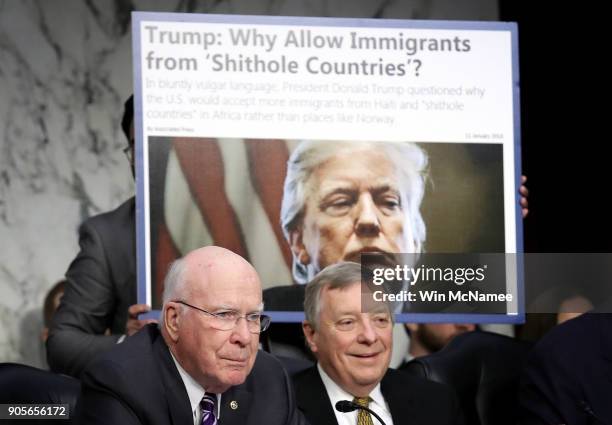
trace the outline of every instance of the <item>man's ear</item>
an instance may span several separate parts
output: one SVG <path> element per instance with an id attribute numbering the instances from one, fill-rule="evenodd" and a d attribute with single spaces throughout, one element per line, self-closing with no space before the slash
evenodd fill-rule
<path id="1" fill-rule="evenodd" d="M 162 313 L 164 317 L 163 325 L 170 339 L 175 343 L 179 340 L 180 315 L 176 303 L 170 302 L 165 305 Z"/>
<path id="2" fill-rule="evenodd" d="M 309 348 L 314 353 L 318 352 L 318 347 L 316 341 L 315 334 L 316 336 L 316 331 L 308 321 L 303 321 L 302 324 L 303 331 Z"/>
<path id="3" fill-rule="evenodd" d="M 295 258 L 303 265 L 307 265 L 312 261 L 304 245 L 302 236 L 303 232 L 301 227 L 301 225 L 299 229 L 294 230 L 289 233 L 289 239 L 291 249 Z"/>

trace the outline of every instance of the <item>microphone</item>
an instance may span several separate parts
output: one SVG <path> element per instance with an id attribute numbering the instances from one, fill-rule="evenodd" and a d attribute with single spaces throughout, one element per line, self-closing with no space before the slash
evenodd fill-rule
<path id="1" fill-rule="evenodd" d="M 385 423 L 375 412 L 368 408 L 360 405 L 352 401 L 346 400 L 339 400 L 335 405 L 336 410 L 340 412 L 345 413 L 351 412 L 358 409 L 365 410 L 376 418 L 382 425 L 386 425 Z"/>

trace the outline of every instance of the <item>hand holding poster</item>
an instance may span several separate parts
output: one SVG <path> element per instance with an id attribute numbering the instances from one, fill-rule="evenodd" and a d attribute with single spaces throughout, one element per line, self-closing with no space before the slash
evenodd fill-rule
<path id="1" fill-rule="evenodd" d="M 359 261 L 363 253 L 420 254 L 417 259 L 425 264 L 437 253 L 520 253 L 520 209 L 516 200 L 519 174 L 518 93 L 516 30 L 513 24 L 493 23 L 294 18 L 135 13 L 135 42 L 139 210 L 139 273 L 140 299 L 159 307 L 162 280 L 169 261 L 196 247 L 213 244 L 223 246 L 247 258 L 259 272 L 264 288 L 305 283 L 324 266 L 343 260 Z M 423 317 L 444 311 L 447 322 L 466 313 L 477 314 L 473 321 L 515 321 L 520 309 L 516 265 L 500 261 L 494 274 L 503 279 L 500 287 L 481 282 L 479 289 L 513 296 L 492 309 L 445 302 L 443 310 L 418 310 L 404 304 L 399 310 Z"/>

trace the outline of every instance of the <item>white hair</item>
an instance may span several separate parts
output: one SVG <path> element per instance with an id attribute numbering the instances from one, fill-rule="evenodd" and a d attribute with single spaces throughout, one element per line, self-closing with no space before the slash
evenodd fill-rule
<path id="1" fill-rule="evenodd" d="M 423 251 L 426 234 L 426 227 L 420 211 L 420 206 L 424 195 L 426 170 L 428 162 L 427 154 L 413 142 L 369 142 L 347 141 L 319 141 L 302 141 L 293 152 L 288 161 L 281 208 L 281 225 L 286 239 L 290 242 L 290 235 L 292 231 L 297 231 L 302 223 L 307 195 L 307 183 L 312 173 L 322 164 L 343 151 L 353 151 L 373 149 L 386 155 L 397 171 L 399 180 L 402 203 L 402 208 L 405 214 L 414 239 L 415 253 L 419 253 Z M 292 272 L 294 277 L 298 283 L 307 283 L 309 276 L 307 266 L 301 264 L 294 252 Z"/>
<path id="2" fill-rule="evenodd" d="M 187 266 L 184 257 L 182 257 L 172 262 L 164 280 L 164 289 L 162 299 L 162 311 L 168 301 L 172 301 L 185 296 L 184 292 L 186 281 L 186 272 Z M 163 326 L 164 315 L 162 312 L 160 319 L 160 326 Z"/>

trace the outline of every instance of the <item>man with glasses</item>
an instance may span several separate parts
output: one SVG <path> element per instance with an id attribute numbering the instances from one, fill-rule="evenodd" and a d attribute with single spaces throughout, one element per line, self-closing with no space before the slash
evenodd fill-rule
<path id="1" fill-rule="evenodd" d="M 389 368 L 392 344 L 392 331 L 393 319 L 389 306 L 383 303 L 367 303 L 368 296 L 362 298 L 361 269 L 360 264 L 349 262 L 340 262 L 322 269 L 306 287 L 304 307 L 306 319 L 303 323 L 303 329 L 309 346 L 317 359 L 317 365 L 293 376 L 298 406 L 308 421 L 318 425 L 373 425 L 377 420 L 359 407 L 352 411 L 350 406 L 367 407 L 376 413 L 387 425 L 408 423 L 413 424 L 454 424 L 459 422 L 460 414 L 457 401 L 451 390 L 440 384 L 420 379 Z M 341 401 L 350 408 L 340 411 L 334 407 Z"/>
<path id="2" fill-rule="evenodd" d="M 269 326 L 269 318 L 263 315 L 261 284 L 256 271 L 246 260 L 223 248 L 211 246 L 195 250 L 173 263 L 166 277 L 160 326 L 150 324 L 123 343 L 98 358 L 82 375 L 82 396 L 77 412 L 82 424 L 177 424 L 212 425 L 218 423 L 248 425 L 303 424 L 304 420 L 296 407 L 288 377 L 278 361 L 266 353 L 258 351 L 259 334 Z"/>

